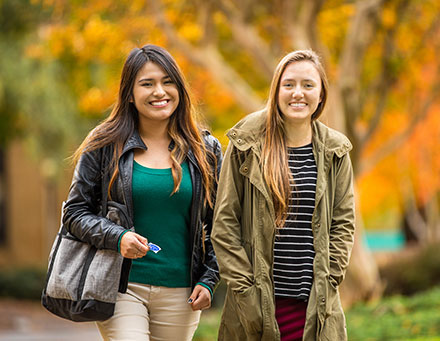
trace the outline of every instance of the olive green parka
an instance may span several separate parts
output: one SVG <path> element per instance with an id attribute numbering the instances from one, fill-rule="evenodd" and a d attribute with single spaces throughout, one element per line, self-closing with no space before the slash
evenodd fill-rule
<path id="1" fill-rule="evenodd" d="M 226 282 L 227 289 L 218 338 L 225 341 L 262 340 L 280 340 L 280 334 L 275 315 L 275 306 L 273 272 L 273 253 L 276 231 L 273 201 L 263 177 L 260 160 L 264 138 L 263 131 L 267 113 L 263 110 L 249 115 L 234 126 L 227 134 L 230 140 L 223 162 L 218 187 L 213 227 L 211 238 L 219 265 L 221 278 Z M 352 148 L 348 139 L 340 133 L 327 127 L 319 121 L 313 121 L 312 126 L 312 139 L 313 151 L 318 171 L 317 178 L 314 213 L 312 219 L 315 252 L 314 267 L 314 280 L 308 303 L 303 341 L 321 340 L 340 341 L 347 340 L 345 320 L 338 292 L 338 287 L 344 277 L 353 244 L 355 215 L 353 188 L 353 175 L 349 152 Z"/>

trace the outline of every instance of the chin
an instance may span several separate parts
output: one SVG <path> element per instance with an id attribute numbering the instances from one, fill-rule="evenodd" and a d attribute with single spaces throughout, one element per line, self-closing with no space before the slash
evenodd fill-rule
<path id="1" fill-rule="evenodd" d="M 306 121 L 311 121 L 311 117 L 312 115 L 308 113 L 291 113 L 287 115 L 285 115 L 288 120 L 297 121 L 303 121 L 308 120 Z"/>

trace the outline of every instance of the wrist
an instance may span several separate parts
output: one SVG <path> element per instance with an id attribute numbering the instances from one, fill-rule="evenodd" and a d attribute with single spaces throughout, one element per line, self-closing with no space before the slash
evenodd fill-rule
<path id="1" fill-rule="evenodd" d="M 125 234 L 126 233 L 130 231 L 128 230 L 124 230 L 126 231 L 122 232 L 120 236 L 119 236 L 117 248 L 119 253 L 121 253 L 120 246 L 122 238 Z"/>
<path id="2" fill-rule="evenodd" d="M 208 290 L 210 294 L 211 300 L 213 299 L 213 292 L 211 288 L 207 285 L 201 282 L 197 282 L 196 285 L 200 285 L 207 289 L 208 289 Z"/>

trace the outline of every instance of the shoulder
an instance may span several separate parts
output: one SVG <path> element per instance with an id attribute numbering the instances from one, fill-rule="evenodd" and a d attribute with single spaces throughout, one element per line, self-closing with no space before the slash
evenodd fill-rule
<path id="1" fill-rule="evenodd" d="M 251 133 L 255 131 L 256 130 L 260 130 L 264 128 L 265 127 L 266 119 L 266 109 L 251 113 L 247 115 L 234 125 L 231 129 L 232 130 L 247 132 Z"/>
<path id="2" fill-rule="evenodd" d="M 221 150 L 221 145 L 218 139 L 212 135 L 210 131 L 206 129 L 204 129 L 201 131 L 203 140 L 206 148 L 209 150 L 216 152 L 217 150 Z"/>
<path id="3" fill-rule="evenodd" d="M 215 167 L 216 164 L 217 166 L 217 172 L 219 172 L 222 162 L 223 157 L 222 152 L 222 148 L 220 143 L 218 139 L 213 136 L 209 131 L 205 129 L 206 130 L 202 130 L 202 135 L 206 150 L 208 151 L 207 154 L 207 158 L 209 163 Z"/>
<path id="4" fill-rule="evenodd" d="M 105 135 L 102 131 L 103 131 L 102 124 L 91 130 L 85 139 L 80 146 L 81 150 L 81 157 L 90 157 L 94 158 L 99 157 L 99 158 L 105 155 L 113 152 L 114 146 L 114 142 L 110 142 L 104 143 L 103 142 Z"/>
<path id="5" fill-rule="evenodd" d="M 349 139 L 345 135 L 338 131 L 334 129 L 327 126 L 319 121 L 313 121 L 313 137 L 316 142 L 321 145 L 324 149 L 335 152 L 339 158 L 340 157 L 345 154 L 352 150 L 353 146 Z"/>
<path id="6" fill-rule="evenodd" d="M 227 136 L 237 149 L 244 151 L 261 142 L 263 136 L 263 132 L 265 128 L 266 120 L 266 109 L 249 114 L 246 116 L 236 124 L 227 132 Z"/>

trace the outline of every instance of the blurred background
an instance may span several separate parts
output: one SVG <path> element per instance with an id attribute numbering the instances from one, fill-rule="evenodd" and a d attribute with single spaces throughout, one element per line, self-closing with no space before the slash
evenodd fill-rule
<path id="1" fill-rule="evenodd" d="M 89 131 L 108 114 L 116 98 L 119 78 L 124 60 L 131 49 L 151 43 L 165 47 L 175 57 L 188 79 L 203 122 L 223 144 L 227 145 L 226 131 L 248 113 L 263 107 L 274 68 L 282 56 L 294 49 L 313 48 L 321 55 L 330 80 L 330 99 L 321 121 L 345 133 L 353 143 L 352 158 L 356 181 L 357 205 L 357 224 L 356 239 L 349 269 L 341 290 L 350 340 L 440 340 L 440 154 L 440 2 L 436 0 L 184 0 L 74 0 L 0 0 L 0 340 L 100 340 L 93 325 L 71 323 L 52 316 L 41 309 L 38 301 L 44 280 L 48 254 L 59 225 L 61 203 L 66 197 L 74 166 L 69 158 Z M 224 287 L 220 284 L 213 308 L 203 314 L 195 340 L 216 340 Z"/>

